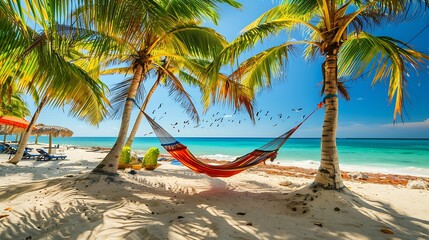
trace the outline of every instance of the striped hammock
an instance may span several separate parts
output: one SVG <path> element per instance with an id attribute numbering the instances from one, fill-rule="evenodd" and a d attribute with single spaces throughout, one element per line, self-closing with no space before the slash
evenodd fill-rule
<path id="1" fill-rule="evenodd" d="M 145 112 L 144 114 L 164 148 L 175 158 L 190 169 L 198 173 L 203 173 L 212 177 L 229 177 L 239 173 L 249 168 L 267 160 L 273 161 L 277 156 L 277 152 L 281 147 L 302 124 L 319 108 L 322 108 L 320 103 L 317 108 L 312 112 L 301 122 L 293 128 L 259 148 L 247 154 L 237 158 L 233 161 L 225 164 L 217 165 L 208 164 L 201 161 L 190 152 L 186 146 L 181 143 L 172 136 L 149 116 Z"/>

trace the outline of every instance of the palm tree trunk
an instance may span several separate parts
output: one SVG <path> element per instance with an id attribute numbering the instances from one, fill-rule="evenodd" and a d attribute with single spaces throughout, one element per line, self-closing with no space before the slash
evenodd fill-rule
<path id="1" fill-rule="evenodd" d="M 32 130 L 35 125 L 38 118 L 41 112 L 41 111 L 46 104 L 49 98 L 48 95 L 45 95 L 37 108 L 29 124 L 23 133 L 19 142 L 18 149 L 15 155 L 8 162 L 8 163 L 17 164 L 22 158 L 24 154 L 25 148 L 27 145 L 28 140 L 31 134 Z"/>
<path id="2" fill-rule="evenodd" d="M 38 141 L 39 135 L 36 135 L 35 142 L 35 144 L 38 144 Z"/>
<path id="3" fill-rule="evenodd" d="M 324 122 L 322 131 L 321 148 L 321 162 L 313 185 L 317 186 L 321 186 L 326 189 L 340 189 L 344 187 L 339 166 L 338 153 L 336 143 L 336 134 L 338 118 L 337 75 L 337 54 L 328 54 L 324 66 L 325 96 L 325 109 Z"/>
<path id="4" fill-rule="evenodd" d="M 138 87 L 144 73 L 146 73 L 145 69 L 142 64 L 137 64 L 135 70 L 132 82 L 128 91 L 127 99 L 125 105 L 122 117 L 121 125 L 116 142 L 110 151 L 102 161 L 96 168 L 92 170 L 93 173 L 116 174 L 118 167 L 119 157 L 125 142 L 129 126 L 130 119 L 133 105 L 133 102 L 128 99 L 134 99 L 137 93 Z"/>
<path id="5" fill-rule="evenodd" d="M 148 93 L 142 106 L 141 107 L 138 115 L 132 129 L 128 138 L 125 145 L 131 147 L 132 144 L 134 140 L 135 136 L 137 132 L 142 119 L 143 119 L 143 110 L 144 112 L 150 99 L 159 84 L 161 77 L 162 76 L 158 75 L 158 78 L 153 85 Z"/>

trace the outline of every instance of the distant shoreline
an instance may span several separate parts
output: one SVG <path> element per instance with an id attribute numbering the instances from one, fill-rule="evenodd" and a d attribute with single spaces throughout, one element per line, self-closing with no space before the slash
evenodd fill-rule
<path id="1" fill-rule="evenodd" d="M 248 137 L 246 136 L 242 137 L 220 136 L 213 136 L 215 137 L 207 136 L 176 136 L 176 138 L 184 139 L 189 138 L 200 138 L 205 139 L 209 138 L 216 139 L 272 139 L 276 138 L 276 136 L 270 137 Z M 358 138 L 340 137 L 335 138 L 338 140 L 429 140 L 429 138 Z M 73 136 L 71 137 L 67 137 L 70 138 L 117 138 L 117 136 Z M 292 137 L 289 139 L 322 139 L 319 137 Z M 136 136 L 136 138 L 158 138 L 155 136 Z"/>

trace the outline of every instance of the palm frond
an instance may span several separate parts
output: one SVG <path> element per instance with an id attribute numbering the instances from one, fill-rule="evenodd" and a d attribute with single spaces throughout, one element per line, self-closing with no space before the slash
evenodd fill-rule
<path id="1" fill-rule="evenodd" d="M 169 39 L 168 43 L 171 44 L 173 49 L 176 54 L 184 56 L 188 55 L 196 57 L 207 58 L 212 58 L 218 54 L 227 44 L 227 42 L 224 37 L 211 28 L 201 27 L 197 25 L 193 24 L 188 24 L 184 25 L 181 25 L 174 28 L 165 36 Z M 167 56 L 169 54 L 164 54 Z"/>
<path id="2" fill-rule="evenodd" d="M 132 82 L 133 78 L 131 77 L 120 82 L 114 86 L 111 90 L 111 102 L 112 108 L 109 114 L 112 119 L 119 119 L 122 115 L 125 106 L 125 102 L 128 96 L 128 91 Z M 145 88 L 143 83 L 139 83 L 139 88 L 136 95 L 136 102 L 142 102 L 145 98 L 146 93 Z"/>
<path id="3" fill-rule="evenodd" d="M 219 74 L 215 86 L 210 88 L 205 88 L 203 92 L 202 99 L 204 107 L 204 111 L 207 111 L 210 105 L 211 104 L 220 103 L 224 105 L 230 106 L 237 110 L 246 109 L 247 113 L 248 113 L 250 118 L 254 121 L 254 93 L 252 89 L 240 83 L 237 79 L 233 79 L 226 76 L 222 74 Z"/>
<path id="4" fill-rule="evenodd" d="M 101 75 L 111 75 L 116 74 L 129 75 L 133 73 L 133 69 L 129 67 L 116 67 L 118 68 L 114 68 L 104 69 L 100 71 Z"/>
<path id="5" fill-rule="evenodd" d="M 248 87 L 252 89 L 257 89 L 261 88 L 270 87 L 273 79 L 277 79 L 281 78 L 285 70 L 285 68 L 289 54 L 290 51 L 293 52 L 293 45 L 297 43 L 291 42 L 282 45 L 273 47 L 266 50 L 242 62 L 242 63 L 230 76 L 231 79 L 238 80 L 243 84 Z"/>
<path id="6" fill-rule="evenodd" d="M 406 73 L 412 69 L 420 69 L 425 60 L 429 60 L 429 56 L 414 50 L 404 42 L 385 36 L 377 37 L 361 31 L 359 35 L 354 34 L 348 37 L 349 41 L 346 41 L 340 50 L 339 57 L 339 76 L 348 76 L 355 79 L 361 75 L 364 71 L 369 70 L 370 75 L 373 75 L 372 83 L 374 84 L 383 80 L 389 80 L 388 98 L 391 103 L 395 97 L 394 121 L 398 114 L 402 119 L 402 113 L 404 98 L 407 94 L 405 90 L 406 85 Z"/>
<path id="7" fill-rule="evenodd" d="M 254 21 L 245 27 L 242 31 L 245 32 L 254 28 L 262 24 L 274 21 L 279 21 L 288 19 L 305 24 L 312 25 L 308 23 L 318 12 L 317 5 L 317 1 L 309 0 L 311 1 L 299 1 L 299 3 L 284 3 L 276 6 L 272 8 L 265 12 L 261 15 Z"/>
<path id="8" fill-rule="evenodd" d="M 169 81 L 166 82 L 166 86 L 169 90 L 169 95 L 177 102 L 179 102 L 182 107 L 189 116 L 190 118 L 198 123 L 199 123 L 200 120 L 198 112 L 189 93 L 187 92 L 180 81 L 172 72 L 168 71 L 165 72 L 168 76 Z"/>
<path id="9" fill-rule="evenodd" d="M 246 50 L 252 49 L 257 43 L 267 38 L 277 34 L 281 31 L 286 29 L 290 29 L 298 23 L 289 19 L 284 20 L 277 20 L 261 24 L 253 28 L 248 30 L 240 35 L 225 48 L 218 56 L 209 67 L 208 71 L 212 72 L 214 76 L 216 76 L 221 66 L 228 63 L 232 65 L 236 63 L 237 59 L 240 54 Z"/>
<path id="10" fill-rule="evenodd" d="M 218 13 L 219 8 L 217 5 L 220 3 L 229 5 L 236 8 L 240 8 L 241 4 L 233 0 L 227 0 L 217 1 L 209 0 L 205 1 L 195 0 L 183 0 L 177 1 L 161 1 L 160 3 L 166 10 L 169 14 L 177 19 L 185 20 L 186 19 L 190 20 L 199 19 L 208 19 L 212 21 L 216 24 L 219 18 L 219 11 Z"/>

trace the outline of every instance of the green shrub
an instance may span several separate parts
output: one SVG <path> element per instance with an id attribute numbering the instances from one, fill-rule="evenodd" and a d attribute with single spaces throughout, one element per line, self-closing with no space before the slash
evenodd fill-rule
<path id="1" fill-rule="evenodd" d="M 123 148 L 120 156 L 120 160 L 118 160 L 122 163 L 128 164 L 130 163 L 131 155 L 131 147 L 126 146 L 124 147 Z"/>
<path id="2" fill-rule="evenodd" d="M 143 159 L 142 164 L 145 168 L 150 169 L 154 169 L 157 165 L 157 160 L 160 152 L 159 152 L 158 148 L 154 147 L 153 147 L 149 149 L 148 150 L 145 155 Z"/>

